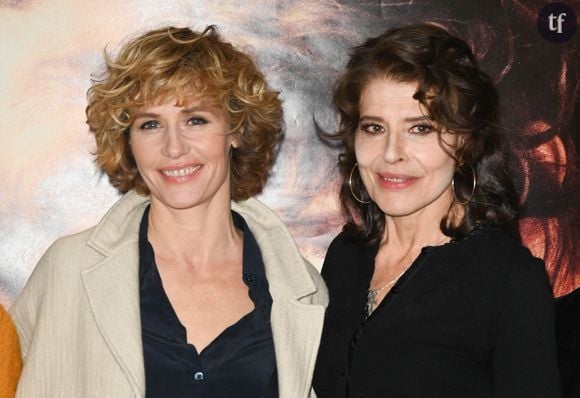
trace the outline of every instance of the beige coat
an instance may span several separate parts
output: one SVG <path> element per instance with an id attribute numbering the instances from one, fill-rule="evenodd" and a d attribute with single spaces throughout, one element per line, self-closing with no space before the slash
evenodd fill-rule
<path id="1" fill-rule="evenodd" d="M 57 240 L 43 256 L 11 310 L 21 341 L 24 365 L 16 397 L 99 397 L 143 397 L 145 388 L 139 304 L 138 257 L 138 234 L 140 221 L 149 199 L 130 192 L 113 206 L 98 225 L 78 234 Z M 278 372 L 280 398 L 313 397 L 311 382 L 328 298 L 326 289 L 317 271 L 302 258 L 286 228 L 273 212 L 254 199 L 238 203 L 232 202 L 232 208 L 243 216 L 260 246 L 273 301 L 271 319 Z"/>

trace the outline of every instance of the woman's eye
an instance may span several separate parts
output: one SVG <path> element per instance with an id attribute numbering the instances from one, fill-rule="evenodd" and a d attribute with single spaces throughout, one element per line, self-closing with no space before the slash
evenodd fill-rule
<path id="1" fill-rule="evenodd" d="M 160 125 L 160 123 L 156 120 L 149 120 L 142 123 L 139 128 L 145 130 L 155 129 L 159 127 Z"/>
<path id="2" fill-rule="evenodd" d="M 431 125 L 425 124 L 419 124 L 421 125 L 416 125 L 410 128 L 409 132 L 413 134 L 420 135 L 425 135 L 430 133 L 435 130 L 434 129 Z"/>
<path id="3" fill-rule="evenodd" d="M 207 120 L 201 117 L 193 117 L 189 119 L 187 123 L 190 125 L 202 125 L 207 123 Z"/>
<path id="4" fill-rule="evenodd" d="M 382 133 L 383 129 L 381 125 L 373 123 L 365 123 L 360 126 L 361 131 L 362 131 L 368 134 L 372 134 L 374 135 Z"/>

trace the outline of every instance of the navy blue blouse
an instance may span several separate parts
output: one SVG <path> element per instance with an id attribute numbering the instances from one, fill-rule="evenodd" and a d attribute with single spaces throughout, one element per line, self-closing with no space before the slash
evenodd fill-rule
<path id="1" fill-rule="evenodd" d="M 270 315 L 272 302 L 259 246 L 244 220 L 240 215 L 232 211 L 235 226 L 243 232 L 243 268 L 241 276 L 249 289 L 249 295 L 254 304 L 255 309 L 226 329 L 199 354 L 193 345 L 187 343 L 186 329 L 180 322 L 165 293 L 155 261 L 154 251 L 147 237 L 149 208 L 147 208 L 140 224 L 139 245 L 140 307 L 146 383 L 146 397 L 210 397 L 214 398 L 225 397 L 278 397 L 278 387 L 274 347 L 270 321 Z"/>

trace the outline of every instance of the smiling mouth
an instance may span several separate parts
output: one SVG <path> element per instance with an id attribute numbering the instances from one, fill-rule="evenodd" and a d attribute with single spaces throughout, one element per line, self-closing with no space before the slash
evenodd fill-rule
<path id="1" fill-rule="evenodd" d="M 377 174 L 379 184 L 386 189 L 395 191 L 404 190 L 410 187 L 416 183 L 417 177 L 406 175 L 402 175 L 390 174 L 384 173 L 388 175 Z"/>
<path id="2" fill-rule="evenodd" d="M 410 180 L 407 178 L 387 177 L 380 177 L 385 181 L 387 181 L 393 183 L 400 183 Z"/>
<path id="3" fill-rule="evenodd" d="M 190 166 L 179 169 L 163 170 L 161 170 L 161 173 L 166 176 L 175 178 L 176 177 L 182 177 L 190 175 L 197 171 L 202 166 L 200 165 L 196 165 L 194 166 Z"/>

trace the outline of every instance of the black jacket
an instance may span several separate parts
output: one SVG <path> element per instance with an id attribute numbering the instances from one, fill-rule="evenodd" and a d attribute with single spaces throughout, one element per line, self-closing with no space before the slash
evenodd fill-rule
<path id="1" fill-rule="evenodd" d="M 558 347 L 558 357 L 561 374 L 563 398 L 576 398 L 580 397 L 580 289 L 577 289 L 565 296 L 558 298 L 556 302 L 556 324 Z"/>
<path id="2" fill-rule="evenodd" d="M 497 228 L 481 227 L 473 231 L 467 238 L 441 246 L 424 248 L 421 254 L 394 286 L 368 320 L 361 321 L 367 292 L 374 268 L 374 257 L 379 246 L 363 247 L 348 241 L 342 233 L 331 243 L 321 272 L 329 288 L 330 300 L 313 384 L 319 398 L 363 397 L 420 398 L 555 398 L 560 396 L 555 340 L 553 300 L 542 260 L 533 257 L 528 250 Z"/>

